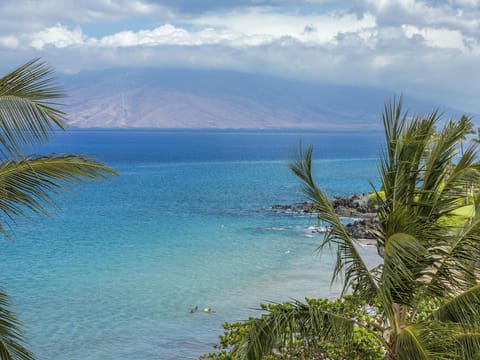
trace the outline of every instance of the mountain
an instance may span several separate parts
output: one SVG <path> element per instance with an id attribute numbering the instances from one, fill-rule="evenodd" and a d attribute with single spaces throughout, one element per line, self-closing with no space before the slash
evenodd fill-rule
<path id="1" fill-rule="evenodd" d="M 392 98 L 393 92 L 381 89 L 325 84 L 318 84 L 289 80 L 267 76 L 224 71 L 162 69 L 116 69 L 112 70 L 85 72 L 73 75 L 63 75 L 61 80 L 64 84 L 69 95 L 67 109 L 70 126 L 85 128 L 99 127 L 104 128 L 185 128 L 258 129 L 303 128 L 324 129 L 381 129 L 380 114 L 385 101 Z M 405 97 L 406 106 L 417 112 L 428 112 L 438 106 L 426 101 Z M 447 114 L 458 115 L 459 111 L 443 108 Z"/>

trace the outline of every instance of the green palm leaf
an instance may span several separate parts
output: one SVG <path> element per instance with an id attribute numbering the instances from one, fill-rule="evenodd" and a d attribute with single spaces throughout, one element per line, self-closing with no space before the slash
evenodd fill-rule
<path id="1" fill-rule="evenodd" d="M 457 333 L 457 328 L 438 321 L 427 321 L 415 324 L 411 324 L 406 326 L 401 329 L 398 335 L 396 345 L 397 358 L 400 360 L 427 360 L 434 359 L 438 360 L 457 359 L 457 350 L 455 346 L 456 342 L 455 336 Z"/>
<path id="2" fill-rule="evenodd" d="M 406 125 L 404 117 L 400 117 L 401 109 L 401 101 L 398 105 L 393 104 L 384 116 L 385 126 L 402 132 L 388 136 L 386 140 L 387 154 L 383 156 L 380 166 L 380 172 L 382 183 L 381 191 L 385 194 L 383 200 L 379 202 L 378 216 L 381 222 L 381 234 L 378 245 L 381 249 L 384 245 L 383 241 L 393 234 L 401 232 L 409 234 L 419 239 L 423 239 L 427 224 L 419 217 L 422 208 L 418 198 L 418 186 L 422 171 L 424 157 L 428 142 L 435 130 L 434 125 L 438 118 L 437 112 L 433 112 L 426 119 L 416 116 Z M 401 124 L 395 125 L 399 120 Z"/>
<path id="3" fill-rule="evenodd" d="M 449 176 L 449 167 L 444 165 L 451 164 L 453 160 L 457 155 L 457 145 L 460 140 L 470 133 L 473 126 L 469 118 L 464 115 L 459 121 L 455 122 L 451 121 L 447 123 L 438 135 L 428 155 L 423 176 L 423 180 L 422 189 L 427 190 L 425 194 L 435 195 L 441 193 L 441 180 L 444 180 L 446 176 Z M 466 159 L 472 159 L 471 154 L 458 162 L 464 164 Z M 460 165 L 460 168 L 465 167 Z M 468 160 L 466 163 L 470 163 Z"/>
<path id="4" fill-rule="evenodd" d="M 431 357 L 427 349 L 420 336 L 415 332 L 415 328 L 412 326 L 406 326 L 398 335 L 397 341 L 398 351 L 398 359 L 407 360 L 427 360 Z"/>
<path id="5" fill-rule="evenodd" d="M 432 314 L 434 318 L 445 322 L 447 321 L 454 322 L 466 327 L 471 326 L 480 326 L 480 285 L 476 285 L 470 289 L 451 299 L 439 308 Z"/>
<path id="6" fill-rule="evenodd" d="M 45 141 L 58 129 L 65 130 L 65 113 L 59 109 L 58 99 L 66 96 L 53 76 L 53 69 L 38 59 L 34 59 L 19 67 L 0 79 L 0 155 L 3 159 L 0 163 L 0 212 L 3 216 L 0 220 L 0 231 L 8 238 L 10 225 L 18 218 L 27 216 L 31 213 L 49 215 L 48 206 L 56 206 L 58 196 L 72 188 L 73 184 L 79 184 L 87 180 L 102 179 L 109 175 L 117 174 L 114 170 L 91 158 L 78 155 L 24 156 L 23 151 Z M 33 360 L 33 356 L 24 346 L 24 341 L 19 324 L 14 315 L 9 309 L 9 300 L 6 294 L 0 292 L 0 360 Z"/>
<path id="7" fill-rule="evenodd" d="M 313 203 L 319 219 L 326 222 L 329 226 L 319 250 L 321 250 L 326 246 L 335 245 L 337 249 L 337 261 L 333 273 L 332 282 L 338 278 L 343 270 L 345 274 L 343 293 L 350 289 L 352 284 L 361 282 L 364 286 L 359 290 L 363 292 L 366 299 L 373 300 L 377 294 L 378 289 L 376 280 L 368 268 L 358 251 L 356 241 L 349 236 L 339 218 L 335 213 L 329 200 L 325 194 L 321 191 L 313 179 L 312 174 L 312 156 L 313 148 L 309 147 L 305 152 L 300 147 L 298 159 L 290 164 L 290 168 L 294 174 L 300 178 L 303 184 L 303 192 Z"/>
<path id="8" fill-rule="evenodd" d="M 56 198 L 60 193 L 69 189 L 68 185 L 78 184 L 87 180 L 102 179 L 109 175 L 118 174 L 113 170 L 92 158 L 76 155 L 57 155 L 53 156 L 31 156 L 18 161 L 14 160 L 6 161 L 0 164 L 0 210 L 10 219 L 25 216 L 29 212 L 37 213 L 48 216 L 48 211 L 45 205 L 56 206 Z M 5 223 L 1 225 L 2 232 L 6 233 Z"/>
<path id="9" fill-rule="evenodd" d="M 25 339 L 21 329 L 20 324 L 15 314 L 10 309 L 11 306 L 9 296 L 0 290 L 0 360 L 34 360 L 33 354 L 25 348 Z"/>
<path id="10" fill-rule="evenodd" d="M 62 89 L 52 76 L 53 69 L 37 58 L 19 67 L 0 79 L 0 143 L 3 148 L 0 152 L 4 155 L 19 156 L 23 146 L 29 146 L 46 141 L 55 129 L 65 129 L 65 113 L 58 109 L 59 104 L 54 100 L 65 97 Z"/>
<path id="11" fill-rule="evenodd" d="M 480 331 L 477 325 L 476 329 L 469 330 L 465 330 L 459 334 L 454 335 L 455 344 L 458 346 L 456 348 L 457 352 L 457 359 L 472 359 L 476 360 L 479 359 L 480 351 Z"/>
<path id="12" fill-rule="evenodd" d="M 321 343 L 325 340 L 337 344 L 345 343 L 357 327 L 369 335 L 374 333 L 383 348 L 386 359 L 480 359 L 480 163 L 478 159 L 477 142 L 459 154 L 459 146 L 473 128 L 471 119 L 465 115 L 457 121 L 449 121 L 437 132 L 440 116 L 437 110 L 425 116 L 408 117 L 402 110 L 402 99 L 386 104 L 383 115 L 386 143 L 382 158 L 379 164 L 381 187 L 377 189 L 372 185 L 378 211 L 379 228 L 375 235 L 377 250 L 383 262 L 370 271 L 357 250 L 357 242 L 349 236 L 333 209 L 329 200 L 312 178 L 312 148 L 301 149 L 298 157 L 289 167 L 301 181 L 303 191 L 313 203 L 319 219 L 327 223 L 328 229 L 319 250 L 331 245 L 337 249 L 337 259 L 333 273 L 332 282 L 344 273 L 343 300 L 348 290 L 353 290 L 356 300 L 361 300 L 357 308 L 361 313 L 317 311 L 308 304 L 294 302 L 283 308 L 276 308 L 261 318 L 250 321 L 250 330 L 242 342 L 241 353 L 255 359 L 300 339 L 302 344 Z M 362 319 L 369 318 L 368 326 L 362 328 Z"/>
<path id="13" fill-rule="evenodd" d="M 382 305 L 387 316 L 392 324 L 396 322 L 395 316 L 392 312 L 393 304 L 399 304 L 411 306 L 417 289 L 420 285 L 417 281 L 419 274 L 424 269 L 423 258 L 425 254 L 425 250 L 421 243 L 413 236 L 403 233 L 397 233 L 390 236 L 385 245 L 384 261 L 380 284 L 379 292 L 382 300 Z"/>
<path id="14" fill-rule="evenodd" d="M 475 278 L 475 259 L 480 259 L 480 209 L 477 209 L 476 216 L 467 224 L 463 228 L 460 233 L 453 238 L 438 244 L 429 251 L 432 261 L 431 267 L 426 270 L 424 280 L 427 285 L 425 292 L 430 295 L 437 296 L 450 296 L 464 290 L 468 289 Z"/>
<path id="15" fill-rule="evenodd" d="M 454 159 L 458 156 L 457 145 L 465 136 L 471 132 L 472 124 L 469 118 L 463 117 L 457 122 L 448 122 L 439 134 L 431 150 L 427 153 L 425 161 L 425 169 L 422 173 L 423 177 L 422 185 L 418 190 L 419 215 L 423 222 L 434 223 L 441 218 L 449 218 L 459 208 L 470 203 L 468 199 L 474 195 L 470 193 L 471 185 L 480 180 L 479 164 L 475 160 L 477 155 L 476 146 L 469 147 L 454 164 Z M 424 239 L 434 245 L 447 232 L 456 230 L 445 226 L 447 222 L 443 222 L 442 226 L 436 228 L 434 232 L 430 230 Z M 464 225 L 460 222 L 457 227 Z M 429 240 L 428 234 L 432 235 Z"/>
<path id="16" fill-rule="evenodd" d="M 352 319 L 339 313 L 324 310 L 317 306 L 296 301 L 284 304 L 279 304 L 260 318 L 252 319 L 248 322 L 250 329 L 248 333 L 235 349 L 234 354 L 239 358 L 253 360 L 260 359 L 267 355 L 272 353 L 276 346 L 284 346 L 299 339 L 305 340 L 308 345 L 314 349 L 319 338 L 338 344 L 347 345 L 351 342 L 355 326 L 365 327 Z"/>

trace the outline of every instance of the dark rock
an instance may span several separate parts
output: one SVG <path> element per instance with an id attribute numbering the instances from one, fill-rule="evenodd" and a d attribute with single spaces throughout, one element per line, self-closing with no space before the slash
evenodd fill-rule
<path id="1" fill-rule="evenodd" d="M 339 216 L 348 217 L 369 218 L 375 216 L 376 212 L 375 208 L 371 202 L 368 194 L 355 194 L 345 198 L 339 197 L 335 197 L 332 201 L 332 205 L 335 211 Z"/>
<path id="2" fill-rule="evenodd" d="M 373 232 L 379 227 L 379 222 L 376 216 L 377 210 L 370 200 L 368 194 L 354 194 L 348 197 L 334 197 L 332 201 L 332 206 L 336 214 L 341 217 L 346 217 L 356 219 L 358 219 L 344 226 L 351 237 L 358 239 L 373 239 Z M 291 205 L 276 205 L 272 206 L 272 210 L 279 212 L 308 213 L 316 213 L 314 203 L 304 202 Z"/>
<path id="3" fill-rule="evenodd" d="M 272 210 L 279 212 L 284 212 L 305 213 L 316 213 L 313 203 L 305 202 L 302 203 L 298 203 L 291 205 L 276 205 L 272 206 Z"/>
<path id="4" fill-rule="evenodd" d="M 378 218 L 371 218 L 367 219 L 357 220 L 353 222 L 346 225 L 345 227 L 348 234 L 352 237 L 356 239 L 374 239 L 373 232 L 378 229 L 379 223 Z"/>

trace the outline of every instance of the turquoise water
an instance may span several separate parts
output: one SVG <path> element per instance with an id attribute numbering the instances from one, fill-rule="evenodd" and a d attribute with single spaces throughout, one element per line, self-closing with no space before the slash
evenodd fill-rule
<path id="1" fill-rule="evenodd" d="M 315 143 L 315 176 L 330 196 L 370 191 L 367 179 L 376 181 L 376 158 L 379 152 L 380 134 L 340 133 L 313 134 L 262 132 L 116 131 L 74 131 L 59 136 L 43 152 L 81 152 L 100 157 L 120 172 L 120 177 L 78 188 L 73 196 L 66 196 L 62 201 L 62 212 L 54 211 L 54 219 L 33 219 L 18 226 L 13 243 L 4 242 L 1 246 L 3 288 L 11 295 L 26 330 L 31 347 L 40 359 L 192 359 L 212 349 L 225 320 L 234 321 L 256 313 L 253 309 L 262 301 L 279 301 L 308 296 L 335 296 L 338 288 L 329 286 L 333 259 L 327 255 L 320 257 L 314 252 L 322 237 L 308 229 L 317 223 L 311 216 L 275 213 L 269 209 L 273 205 L 303 201 L 296 178 L 290 173 L 286 165 L 301 137 L 304 144 Z M 194 305 L 213 308 L 215 313 L 188 313 Z"/>

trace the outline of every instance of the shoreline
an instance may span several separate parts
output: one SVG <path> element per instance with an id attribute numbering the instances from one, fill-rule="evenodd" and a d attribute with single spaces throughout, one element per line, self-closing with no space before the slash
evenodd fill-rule
<path id="1" fill-rule="evenodd" d="M 369 194 L 364 193 L 362 194 L 354 194 L 347 197 L 334 197 L 331 203 L 334 210 L 341 220 L 348 220 L 345 225 L 346 231 L 354 238 L 360 242 L 369 245 L 375 245 L 375 238 L 373 233 L 378 227 L 377 211 L 370 201 Z M 278 204 L 271 207 L 274 212 L 282 213 L 305 214 L 316 214 L 314 203 L 308 202 L 303 202 L 290 205 L 284 205 Z"/>

